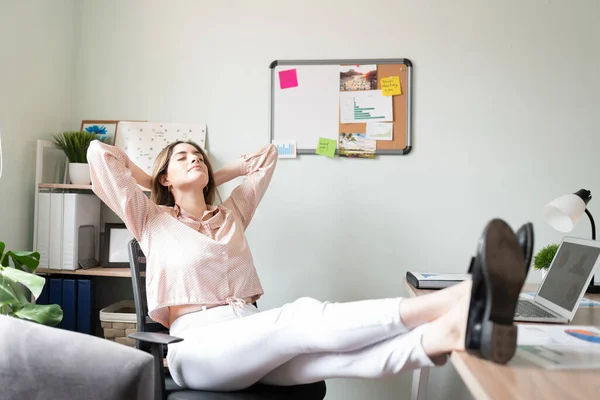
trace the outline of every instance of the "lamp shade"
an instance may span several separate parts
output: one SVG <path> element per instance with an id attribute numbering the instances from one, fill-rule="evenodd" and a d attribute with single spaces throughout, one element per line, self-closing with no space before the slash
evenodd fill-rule
<path id="1" fill-rule="evenodd" d="M 560 197 L 552 201 L 545 206 L 543 210 L 544 218 L 548 224 L 558 231 L 563 232 L 570 232 L 584 214 L 587 202 L 580 196 L 578 191 L 578 194 L 568 194 Z"/>

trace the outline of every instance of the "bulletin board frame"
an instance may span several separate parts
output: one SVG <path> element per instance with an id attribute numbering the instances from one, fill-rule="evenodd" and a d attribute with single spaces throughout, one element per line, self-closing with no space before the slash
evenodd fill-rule
<path id="1" fill-rule="evenodd" d="M 270 111 L 270 141 L 285 140 L 277 136 L 277 104 L 276 91 L 282 90 L 277 86 L 278 82 L 277 67 L 286 67 L 348 65 L 359 65 L 376 64 L 378 68 L 378 89 L 380 89 L 380 77 L 391 76 L 386 72 L 393 71 L 397 65 L 400 76 L 402 95 L 392 97 L 393 109 L 394 137 L 392 141 L 377 141 L 376 155 L 407 155 L 413 148 L 412 111 L 413 86 L 412 84 L 413 64 L 408 58 L 394 58 L 392 59 L 346 59 L 312 60 L 275 60 L 270 65 L 270 97 L 269 101 Z M 338 135 L 349 127 L 353 128 L 366 129 L 366 123 L 357 123 L 347 124 L 339 123 L 339 130 Z M 315 140 L 315 147 L 310 147 L 298 145 L 296 153 L 300 155 L 308 154 L 315 154 L 317 140 Z M 386 71 L 385 76 L 380 75 L 381 68 Z M 301 77 L 297 85 L 302 85 Z"/>

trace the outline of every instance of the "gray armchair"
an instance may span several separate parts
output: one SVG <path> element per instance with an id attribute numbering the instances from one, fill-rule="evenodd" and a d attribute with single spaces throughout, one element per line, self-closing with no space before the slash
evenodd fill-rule
<path id="1" fill-rule="evenodd" d="M 45 326 L 11 317 L 0 315 L 0 386 L 2 399 L 20 399 L 121 400 L 130 399 L 149 400 L 154 399 L 154 387 L 155 375 L 152 356 L 144 352 L 97 337 Z"/>

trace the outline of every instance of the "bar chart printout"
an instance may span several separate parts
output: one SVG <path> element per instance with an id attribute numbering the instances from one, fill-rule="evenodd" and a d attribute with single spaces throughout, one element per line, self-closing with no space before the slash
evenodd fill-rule
<path id="1" fill-rule="evenodd" d="M 369 91 L 340 92 L 340 107 L 341 123 L 356 123 L 372 121 L 393 121 L 393 115 L 392 98 L 389 96 L 385 96 L 378 90 L 373 90 Z"/>
<path id="2" fill-rule="evenodd" d="M 278 158 L 296 158 L 296 141 L 273 141 L 273 143 L 276 147 L 278 152 Z"/>

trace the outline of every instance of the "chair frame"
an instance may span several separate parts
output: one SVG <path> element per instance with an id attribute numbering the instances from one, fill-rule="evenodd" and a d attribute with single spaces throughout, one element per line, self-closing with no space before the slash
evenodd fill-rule
<path id="1" fill-rule="evenodd" d="M 160 324 L 151 320 L 148 316 L 148 309 L 144 283 L 142 282 L 141 271 L 141 265 L 140 258 L 144 256 L 136 239 L 132 239 L 128 245 L 135 309 L 136 307 L 137 332 L 127 336 L 136 340 L 136 348 L 145 351 L 149 351 L 152 355 L 154 359 L 154 369 L 157 377 L 154 384 L 155 399 L 162 399 L 166 397 L 164 366 L 164 346 L 169 344 L 183 341 L 183 339 L 159 331 L 166 331 L 166 328 Z"/>

